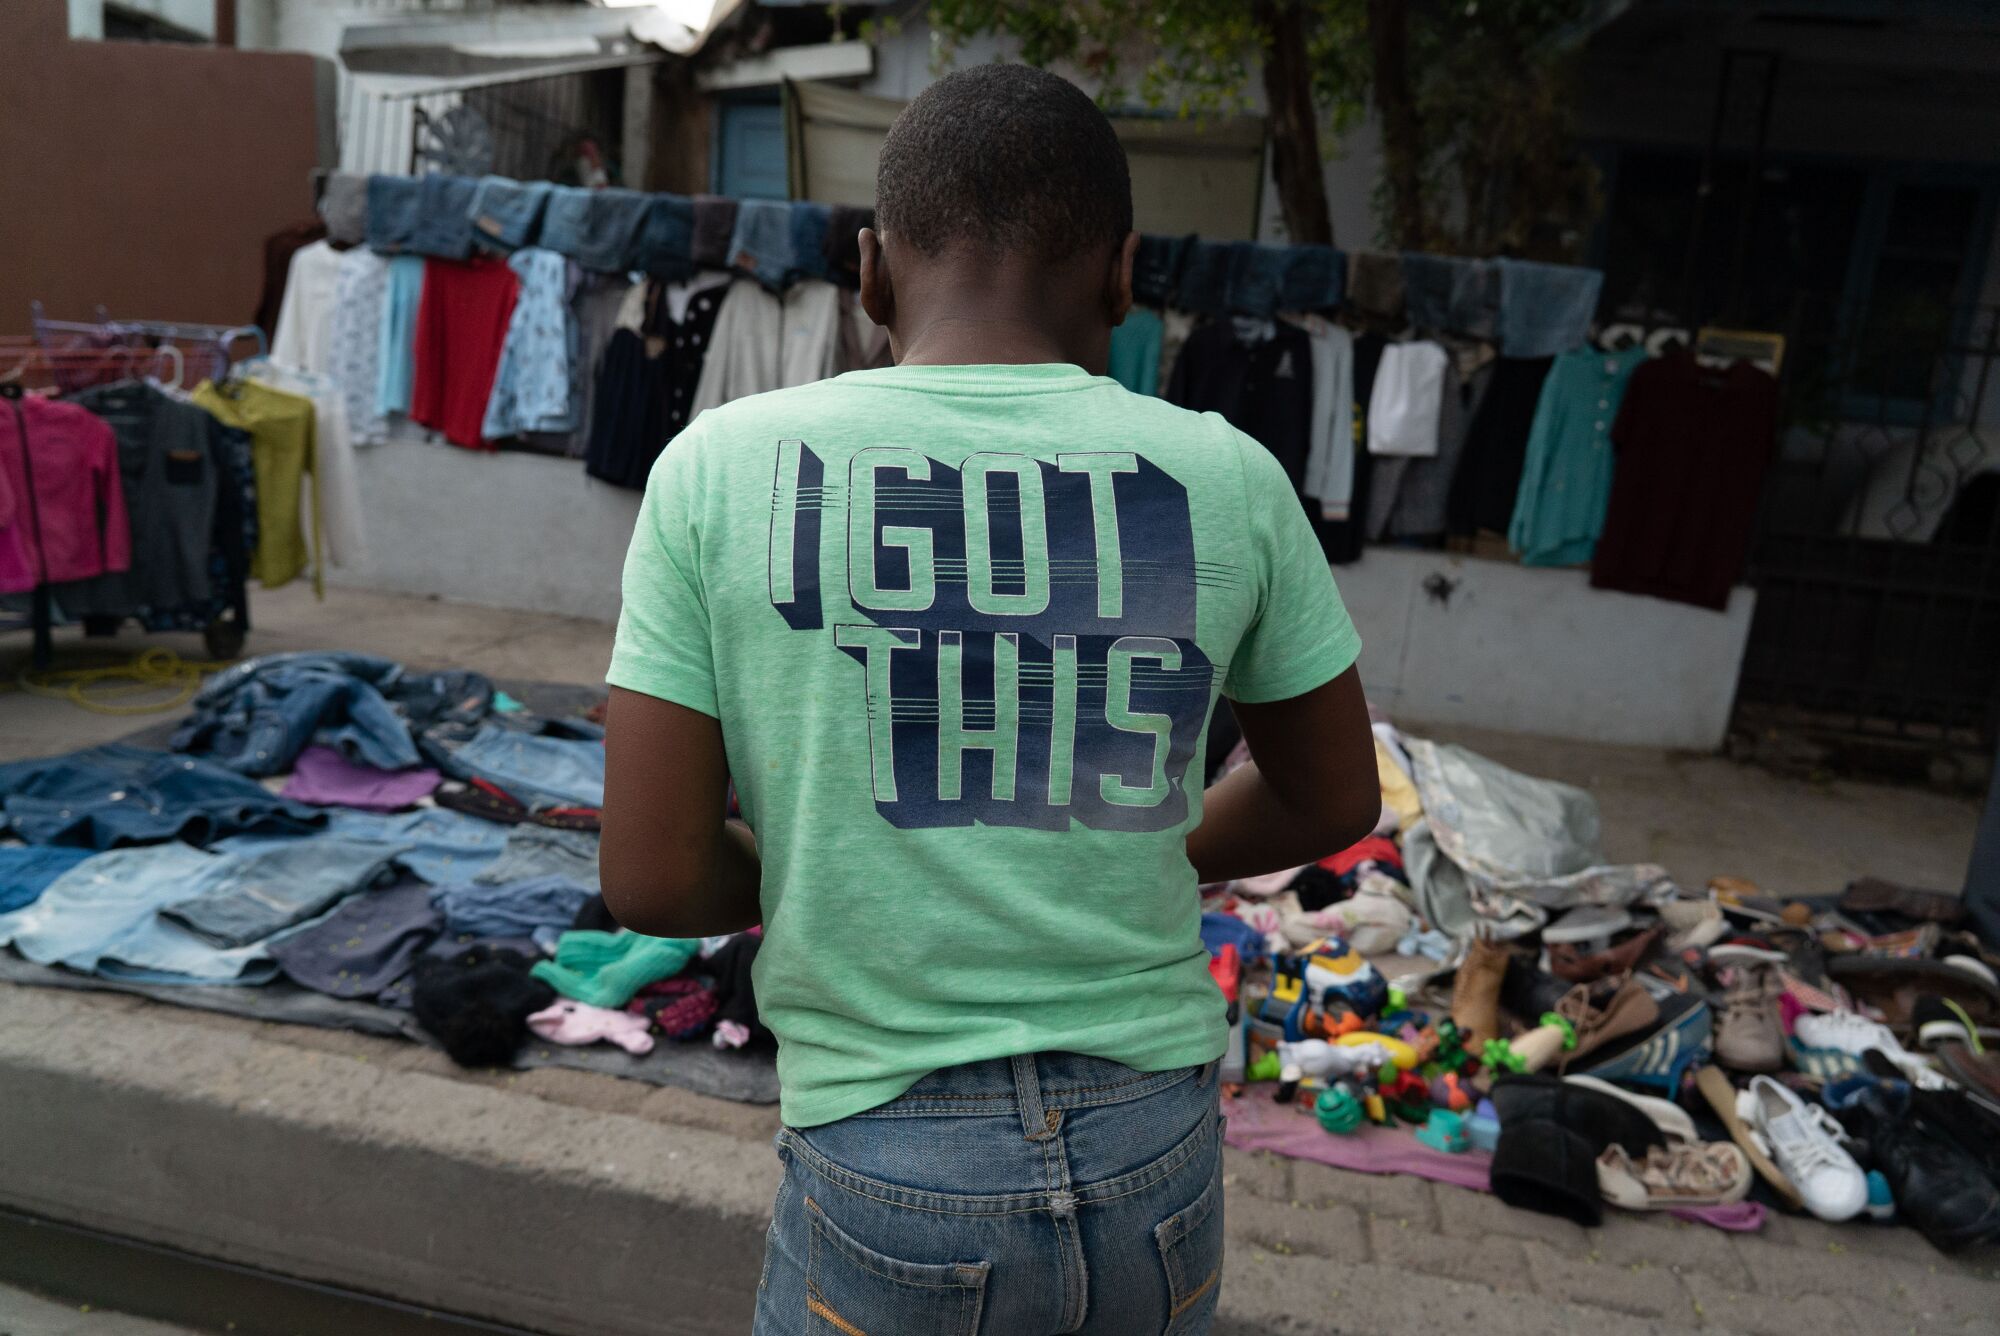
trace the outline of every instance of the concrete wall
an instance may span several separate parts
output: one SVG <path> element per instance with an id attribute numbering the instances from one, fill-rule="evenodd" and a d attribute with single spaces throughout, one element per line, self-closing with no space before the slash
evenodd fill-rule
<path id="1" fill-rule="evenodd" d="M 335 583 L 408 594 L 435 595 L 452 601 L 613 620 L 620 609 L 619 579 L 640 495 L 587 477 L 580 461 L 514 453 L 488 454 L 432 443 L 404 424 L 392 440 L 359 453 L 357 470 L 368 529 L 368 559 L 355 567 L 330 571 Z"/>
<path id="2" fill-rule="evenodd" d="M 1754 598 L 1740 588 L 1724 614 L 1589 588 L 1583 571 L 1525 569 L 1508 563 L 1375 548 L 1357 565 L 1336 570 L 1338 581 L 1367 647 L 1361 666 L 1370 698 L 1400 719 L 1429 724 L 1466 724 L 1554 737 L 1710 750 L 1723 740 Z M 358 471 L 371 542 L 366 563 L 332 573 L 335 583 L 485 605 L 613 620 L 620 608 L 619 575 L 637 510 L 638 494 L 588 478 L 577 461 L 510 453 L 480 454 L 425 441 L 410 433 L 360 453 Z M 1451 585 L 1448 597 L 1426 593 L 1435 576 Z"/>
<path id="3" fill-rule="evenodd" d="M 128 317 L 239 324 L 252 317 L 263 283 L 263 241 L 269 234 L 312 213 L 308 173 L 320 161 L 315 62 L 308 56 L 251 52 L 179 44 L 71 41 L 65 0 L 6 0 L 0 17 L 0 172 L 9 202 L 0 218 L 0 334 L 27 333 L 30 301 L 40 298 L 55 318 L 89 319 L 98 305 Z"/>
<path id="4" fill-rule="evenodd" d="M 1723 742 L 1755 602 L 1753 591 L 1739 586 L 1722 613 L 1646 597 L 1593 590 L 1583 570 L 1532 569 L 1505 562 L 1392 549 L 1371 549 L 1356 566 L 1336 569 L 1336 578 L 1365 643 L 1360 672 L 1370 700 L 1400 722 L 1422 725 L 1467 725 L 1585 741 L 1708 750 Z"/>

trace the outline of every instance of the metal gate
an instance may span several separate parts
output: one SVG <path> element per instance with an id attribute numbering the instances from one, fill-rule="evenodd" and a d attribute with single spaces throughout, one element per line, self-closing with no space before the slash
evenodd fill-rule
<path id="1" fill-rule="evenodd" d="M 1935 780 L 1976 779 L 1991 754 L 2000 717 L 2000 306 L 1929 310 L 1905 326 L 1855 320 L 1802 303 L 1796 351 L 1788 355 L 1779 453 L 1767 483 L 1750 574 L 1758 599 L 1738 689 L 1735 730 L 1744 738 L 1778 733 L 1807 738 L 1857 764 L 1928 771 Z M 1871 333 L 1831 343 L 1814 333 L 1866 327 Z"/>

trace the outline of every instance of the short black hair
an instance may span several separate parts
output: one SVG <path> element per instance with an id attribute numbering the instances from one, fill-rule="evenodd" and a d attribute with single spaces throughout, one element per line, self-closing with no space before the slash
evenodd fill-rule
<path id="1" fill-rule="evenodd" d="M 990 63 L 949 73 L 921 92 L 894 120 L 881 151 L 876 184 L 877 225 L 925 254 L 936 255 L 959 247 L 1028 254 L 1052 260 L 1117 246 L 1132 229 L 1131 185 L 1126 155 L 1108 119 L 1085 93 L 1059 76 L 1026 65 Z"/>

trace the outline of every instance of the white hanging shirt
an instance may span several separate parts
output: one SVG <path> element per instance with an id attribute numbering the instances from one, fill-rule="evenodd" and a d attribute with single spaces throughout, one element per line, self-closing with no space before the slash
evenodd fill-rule
<path id="1" fill-rule="evenodd" d="M 1413 457 L 1434 457 L 1438 452 L 1444 378 L 1449 356 L 1444 348 L 1433 342 L 1423 341 L 1390 345 L 1384 349 L 1373 387 L 1367 417 L 1368 448 L 1371 454 Z"/>
<path id="2" fill-rule="evenodd" d="M 270 360 L 290 368 L 325 375 L 333 373 L 333 321 L 341 268 L 341 255 L 324 239 L 298 249 L 290 261 L 286 285 L 269 350 Z"/>

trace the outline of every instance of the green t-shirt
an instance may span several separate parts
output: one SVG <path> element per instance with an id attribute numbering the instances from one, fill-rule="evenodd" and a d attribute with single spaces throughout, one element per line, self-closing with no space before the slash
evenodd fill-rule
<path id="1" fill-rule="evenodd" d="M 783 1119 L 807 1127 L 877 1107 L 939 1067 L 1035 1051 L 1074 1051 L 1153 1071 L 1206 1062 L 1223 1052 L 1227 1019 L 1200 940 L 1196 880 L 1184 842 L 1200 818 L 1205 730 L 1217 693 L 1250 703 L 1291 698 L 1326 683 L 1354 663 L 1360 644 L 1290 482 L 1271 454 L 1213 414 L 1196 415 L 1065 364 L 880 368 L 741 400 L 700 414 L 653 468 L 624 573 L 624 605 L 608 681 L 718 717 L 743 814 L 759 841 L 765 942 L 753 972 L 761 1016 L 778 1037 Z"/>

